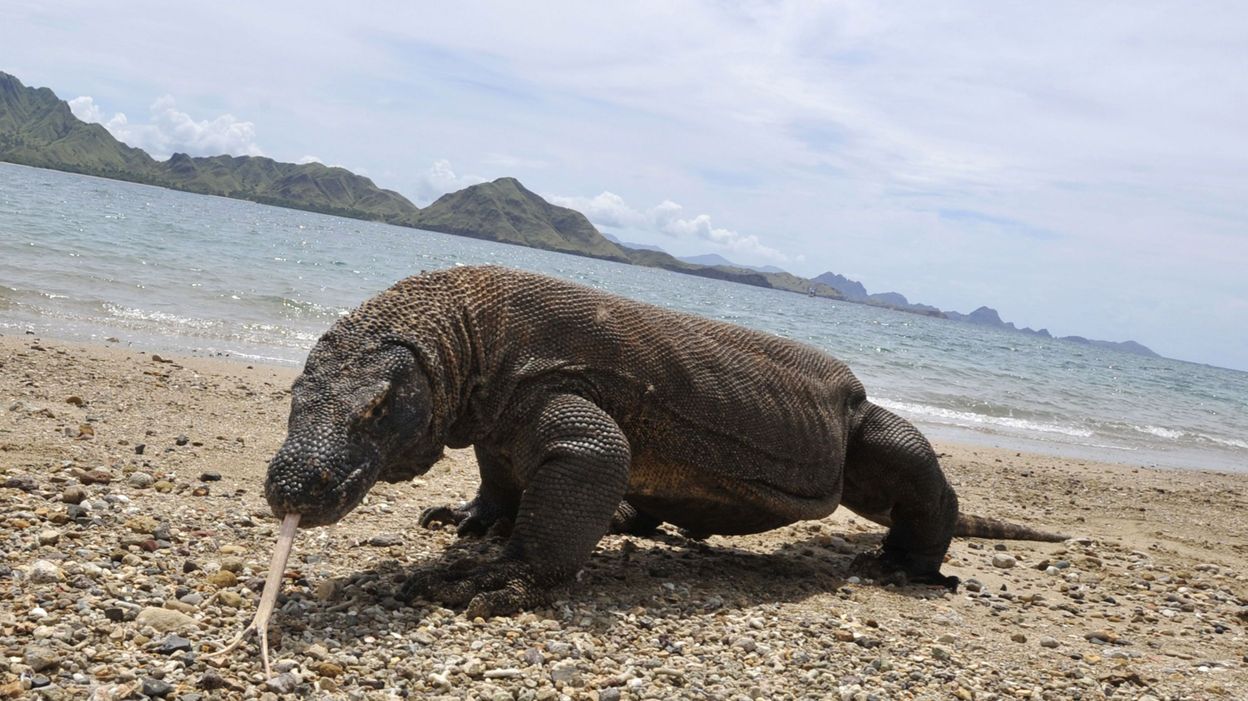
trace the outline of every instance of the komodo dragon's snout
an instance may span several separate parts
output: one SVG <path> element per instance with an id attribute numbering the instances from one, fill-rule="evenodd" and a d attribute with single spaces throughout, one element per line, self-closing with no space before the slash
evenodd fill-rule
<path id="1" fill-rule="evenodd" d="M 301 514 L 300 527 L 327 525 L 339 520 L 357 506 L 378 479 L 396 481 L 426 472 L 442 453 L 422 446 L 432 411 L 428 381 L 409 349 L 399 344 L 363 343 L 348 338 L 339 343 L 321 343 L 309 357 L 304 371 L 292 389 L 292 404 L 287 438 L 269 464 L 265 485 L 266 499 L 279 519 L 289 513 Z"/>

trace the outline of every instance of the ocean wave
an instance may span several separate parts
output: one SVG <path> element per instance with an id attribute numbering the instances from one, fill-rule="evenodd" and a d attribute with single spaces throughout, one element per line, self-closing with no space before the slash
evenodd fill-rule
<path id="1" fill-rule="evenodd" d="M 1150 425 L 1138 426 L 1140 425 L 1132 425 L 1131 428 L 1135 431 L 1166 439 L 1177 440 L 1187 435 L 1185 431 Z"/>
<path id="2" fill-rule="evenodd" d="M 178 315 L 160 311 L 138 309 L 111 303 L 104 303 L 105 310 L 111 315 L 119 319 L 131 321 L 150 322 L 200 330 L 208 330 L 222 327 L 223 323 L 219 321 Z"/>
<path id="3" fill-rule="evenodd" d="M 1215 444 L 1221 446 L 1244 450 L 1248 450 L 1248 441 L 1233 439 L 1221 438 L 1202 433 L 1196 433 L 1196 437 L 1202 440 L 1210 442 Z"/>
<path id="4" fill-rule="evenodd" d="M 1055 424 L 1006 416 L 995 416 L 921 404 L 894 401 L 885 399 L 872 399 L 874 403 L 892 411 L 926 420 L 969 428 L 991 428 L 1010 429 L 1026 433 L 1058 434 L 1078 438 L 1088 438 L 1094 435 L 1093 431 L 1081 427 Z"/>
<path id="5" fill-rule="evenodd" d="M 333 320 L 347 313 L 347 309 L 289 297 L 277 294 L 257 294 L 240 291 L 231 291 L 222 295 L 228 295 L 229 300 L 237 301 L 254 309 L 262 316 L 278 316 L 289 319 L 318 319 Z"/>

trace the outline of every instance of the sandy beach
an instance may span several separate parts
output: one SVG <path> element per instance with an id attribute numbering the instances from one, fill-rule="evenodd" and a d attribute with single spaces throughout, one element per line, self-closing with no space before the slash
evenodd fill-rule
<path id="1" fill-rule="evenodd" d="M 117 345 L 86 346 L 28 336 L 0 336 L 0 508 L 4 551 L 0 563 L 0 698 L 96 699 L 371 698 L 597 699 L 1212 699 L 1248 698 L 1248 475 L 1156 470 L 941 443 L 942 462 L 967 512 L 1015 520 L 1074 536 L 1063 544 L 954 540 L 946 570 L 966 582 L 956 594 L 924 587 L 895 588 L 857 579 L 849 567 L 854 555 L 877 546 L 883 530 L 845 512 L 756 536 L 689 541 L 670 530 L 655 539 L 608 536 L 565 599 L 550 608 L 484 622 L 429 604 L 403 605 L 391 598 L 405 572 L 447 556 L 496 552 L 499 541 L 457 541 L 452 530 L 426 531 L 415 524 L 421 508 L 471 497 L 478 481 L 471 451 L 452 451 L 429 474 L 407 485 L 377 485 L 365 503 L 335 527 L 300 533 L 272 628 L 274 677 L 265 678 L 254 641 L 221 661 L 203 657 L 246 625 L 254 612 L 278 527 L 261 497 L 265 465 L 284 435 L 293 370 L 202 358 L 165 357 Z"/>

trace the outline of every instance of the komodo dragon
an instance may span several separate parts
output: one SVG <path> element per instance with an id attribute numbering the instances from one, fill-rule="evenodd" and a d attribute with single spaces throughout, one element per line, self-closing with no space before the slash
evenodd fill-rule
<path id="1" fill-rule="evenodd" d="M 472 566 L 419 571 L 403 587 L 406 598 L 431 597 L 449 605 L 468 605 L 469 615 L 500 615 L 543 604 L 578 572 L 608 528 L 640 531 L 664 521 L 696 534 L 746 535 L 829 515 L 840 505 L 890 528 L 880 551 L 858 562 L 872 576 L 902 575 L 907 581 L 957 587 L 957 578 L 941 575 L 940 567 L 953 535 L 1043 540 L 1064 538 L 1013 524 L 962 515 L 932 447 L 910 423 L 867 400 L 863 387 L 845 364 L 813 348 L 769 334 L 656 307 L 550 277 L 498 267 L 460 267 L 406 278 L 341 318 L 319 339 L 294 385 L 287 439 L 270 463 L 264 492 L 276 516 L 301 514 L 300 527 L 333 524 L 357 506 L 376 481 L 399 482 L 427 472 L 447 447 L 474 447 L 482 481 L 475 499 L 461 505 L 426 510 L 422 522 L 458 522 L 461 533 L 482 532 L 503 518 L 515 524 L 498 560 Z"/>

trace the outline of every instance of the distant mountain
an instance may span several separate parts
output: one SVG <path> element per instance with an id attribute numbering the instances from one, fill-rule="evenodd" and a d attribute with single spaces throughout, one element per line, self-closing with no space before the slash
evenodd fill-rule
<path id="1" fill-rule="evenodd" d="M 655 245 L 624 241 L 612 234 L 604 231 L 602 235 L 610 241 L 622 247 L 635 250 L 643 250 L 665 252 L 661 247 Z"/>
<path id="2" fill-rule="evenodd" d="M 718 266 L 741 268 L 765 273 L 788 274 L 784 270 L 775 266 L 768 265 L 762 266 L 755 266 L 737 263 L 731 261 L 716 253 L 705 254 L 690 256 L 679 256 L 680 260 L 697 265 Z"/>
<path id="3" fill-rule="evenodd" d="M 571 209 L 551 204 L 525 187 L 514 178 L 505 177 L 444 195 L 419 212 L 412 224 L 418 228 L 624 262 L 631 260 L 625 249 L 602 236 L 583 214 Z"/>
<path id="4" fill-rule="evenodd" d="M 1098 348 L 1112 349 L 1119 351 L 1147 357 L 1158 358 L 1163 357 L 1155 352 L 1143 345 L 1131 340 L 1120 342 L 1104 341 L 1088 339 L 1080 336 L 1065 336 L 1060 340 L 1092 346 Z"/>
<path id="5" fill-rule="evenodd" d="M 843 294 L 846 300 L 876 306 L 912 313 L 930 316 L 943 316 L 938 308 L 927 305 L 910 302 L 904 295 L 894 292 L 889 292 L 869 294 L 864 286 L 859 282 L 831 272 L 826 272 L 812 279 L 836 289 Z"/>
<path id="6" fill-rule="evenodd" d="M 0 72 L 0 161 L 157 185 L 191 192 L 251 200 L 262 203 L 398 224 L 409 224 L 419 209 L 400 194 L 377 187 L 371 180 L 343 169 L 318 163 L 300 164 L 281 163 L 265 157 L 191 157 L 179 152 L 166 161 L 157 161 L 143 151 L 118 142 L 103 126 L 81 122 L 49 88 L 27 88 L 14 76 Z"/>
<path id="7" fill-rule="evenodd" d="M 1004 322 L 997 311 L 984 305 L 967 314 L 950 311 L 943 312 L 946 318 L 958 321 L 1048 338 L 1054 338 L 1047 329 L 1034 330 L 1028 327 L 1018 328 L 1011 322 Z M 1060 340 L 1100 348 L 1111 349 L 1148 357 L 1161 357 L 1149 348 L 1134 341 L 1117 342 L 1093 340 L 1078 336 L 1066 336 L 1056 338 Z"/>
<path id="8" fill-rule="evenodd" d="M 869 297 L 866 289 L 860 282 L 849 279 L 839 274 L 833 273 L 829 271 L 821 274 L 812 280 L 826 284 L 838 290 L 844 295 L 847 300 L 860 302 L 865 301 Z"/>

